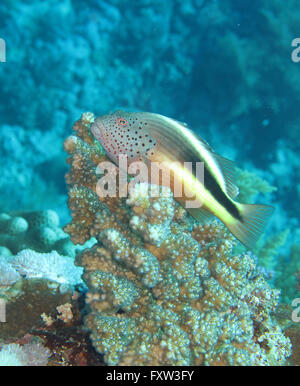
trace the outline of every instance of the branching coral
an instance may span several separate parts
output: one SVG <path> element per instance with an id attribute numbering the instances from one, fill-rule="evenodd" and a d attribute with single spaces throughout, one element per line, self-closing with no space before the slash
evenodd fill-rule
<path id="1" fill-rule="evenodd" d="M 278 260 L 276 260 L 276 256 L 278 256 L 278 252 L 282 246 L 286 244 L 287 238 L 290 232 L 288 229 L 279 233 L 273 235 L 269 237 L 263 246 L 259 249 L 258 262 L 260 266 L 264 268 L 268 271 L 273 271 L 275 266 L 278 264 Z"/>
<path id="2" fill-rule="evenodd" d="M 239 194 L 237 198 L 239 202 L 252 202 L 259 193 L 265 194 L 273 192 L 277 190 L 276 187 L 271 186 L 268 182 L 264 180 L 255 174 L 247 171 L 236 168 L 236 176 L 237 184 L 239 188 Z"/>
<path id="3" fill-rule="evenodd" d="M 91 332 L 91 338 L 97 351 L 104 354 L 107 364 L 132 365 L 282 365 L 290 354 L 291 345 L 271 316 L 278 302 L 279 291 L 270 288 L 262 276 L 257 273 L 254 257 L 249 253 L 233 255 L 234 241 L 219 222 L 214 222 L 208 225 L 197 225 L 180 205 L 174 202 L 170 189 L 138 183 L 130 192 L 128 198 L 99 198 L 96 193 L 96 165 L 105 159 L 102 150 L 88 131 L 94 115 L 84 114 L 74 127 L 76 134 L 65 141 L 65 148 L 69 155 L 70 171 L 66 177 L 69 188 L 69 204 L 73 220 L 65 229 L 75 243 L 83 243 L 93 236 L 99 240 L 97 244 L 77 255 L 77 264 L 85 268 L 84 279 L 88 287 L 87 299 L 90 311 L 84 322 Z M 149 187 L 157 190 L 157 197 L 150 197 Z"/>

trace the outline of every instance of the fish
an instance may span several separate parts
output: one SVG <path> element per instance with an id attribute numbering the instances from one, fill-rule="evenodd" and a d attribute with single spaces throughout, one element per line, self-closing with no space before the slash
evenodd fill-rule
<path id="1" fill-rule="evenodd" d="M 251 250 L 255 247 L 258 240 L 265 230 L 267 224 L 274 211 L 272 206 L 266 205 L 241 203 L 236 200 L 239 192 L 234 180 L 235 168 L 235 163 L 214 152 L 210 145 L 193 131 L 187 124 L 159 114 L 147 112 L 127 112 L 118 110 L 114 113 L 97 117 L 91 127 L 91 131 L 102 146 L 108 157 L 113 163 L 118 164 L 119 154 L 125 154 L 130 162 L 143 161 L 148 165 L 155 163 L 162 163 L 173 172 L 175 180 L 183 180 L 185 193 L 180 197 L 174 197 L 196 220 L 202 222 L 214 216 L 218 218 L 241 243 Z M 198 177 L 194 168 L 185 168 L 183 164 L 187 162 L 194 164 L 201 162 L 204 166 L 204 179 Z M 187 201 L 193 195 L 202 205 L 198 207 L 188 207 Z M 171 189 L 175 186 L 174 180 Z"/>

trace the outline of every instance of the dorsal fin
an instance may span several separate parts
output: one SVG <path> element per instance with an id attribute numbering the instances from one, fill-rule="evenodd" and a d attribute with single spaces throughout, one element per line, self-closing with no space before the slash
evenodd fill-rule
<path id="1" fill-rule="evenodd" d="M 198 155 L 194 152 L 192 155 L 193 150 L 189 147 L 182 146 L 180 142 L 182 140 L 180 132 L 170 124 L 172 121 L 183 126 L 191 133 L 195 140 L 196 143 L 197 139 L 201 145 L 208 151 L 215 162 L 219 170 L 219 177 L 223 176 L 223 188 L 230 198 L 235 198 L 238 194 L 238 189 L 234 183 L 235 166 L 233 162 L 215 153 L 211 146 L 197 134 L 192 130 L 190 129 L 188 125 L 173 119 L 154 114 L 150 114 L 149 121 L 151 125 L 151 134 L 156 141 L 159 147 L 162 143 L 164 148 L 168 153 L 171 160 L 172 156 L 176 161 L 178 158 L 182 161 L 186 161 L 191 159 L 191 156 Z M 192 142 L 194 141 L 190 138 Z"/>
<path id="2" fill-rule="evenodd" d="M 196 133 L 192 131 L 194 135 L 203 146 L 205 146 L 207 150 L 209 150 L 212 155 L 215 159 L 219 166 L 224 177 L 225 183 L 226 192 L 230 197 L 234 199 L 239 193 L 239 188 L 235 185 L 234 181 L 235 173 L 235 163 L 232 161 L 219 155 L 216 153 L 214 151 L 208 143 Z M 188 127 L 187 124 L 186 127 Z"/>
<path id="3" fill-rule="evenodd" d="M 187 123 L 177 120 L 174 119 L 174 121 L 175 121 L 184 126 L 187 128 L 189 128 L 189 125 Z"/>
<path id="4" fill-rule="evenodd" d="M 194 133 L 194 134 L 197 138 L 211 153 L 213 157 L 214 157 L 218 164 L 224 177 L 226 191 L 229 196 L 234 199 L 239 193 L 239 190 L 234 181 L 235 175 L 235 169 L 236 167 L 234 162 L 224 157 L 223 157 L 216 153 L 214 151 L 208 143 L 202 138 L 198 135 Z"/>
<path id="5" fill-rule="evenodd" d="M 212 148 L 208 143 L 207 141 L 202 138 L 197 134 L 190 129 L 194 135 L 202 145 L 206 147 L 208 150 L 214 154 L 215 154 Z"/>
<path id="6" fill-rule="evenodd" d="M 220 168 L 225 179 L 226 191 L 231 198 L 235 198 L 239 193 L 239 190 L 234 181 L 235 173 L 235 164 L 234 162 L 215 153 L 213 153 L 214 156 L 217 161 Z"/>

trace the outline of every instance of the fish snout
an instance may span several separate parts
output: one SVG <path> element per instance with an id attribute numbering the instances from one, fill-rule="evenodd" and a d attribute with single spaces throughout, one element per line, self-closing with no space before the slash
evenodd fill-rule
<path id="1" fill-rule="evenodd" d="M 97 139 L 100 141 L 101 141 L 102 135 L 105 129 L 105 127 L 103 121 L 104 120 L 97 118 L 91 127 L 91 131 L 92 133 L 95 137 Z"/>

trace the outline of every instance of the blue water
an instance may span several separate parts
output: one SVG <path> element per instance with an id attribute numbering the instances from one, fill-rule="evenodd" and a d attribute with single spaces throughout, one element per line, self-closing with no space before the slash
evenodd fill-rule
<path id="1" fill-rule="evenodd" d="M 271 194 L 256 196 L 257 201 L 271 204 L 277 208 L 268 229 L 269 235 L 275 235 L 285 230 L 290 229 L 286 242 L 274 251 L 274 259 L 284 256 L 282 271 L 289 264 L 291 246 L 300 244 L 299 210 L 300 186 L 299 174 L 300 120 L 299 116 L 300 94 L 300 52 L 296 51 L 300 44 L 296 39 L 300 37 L 299 22 L 300 10 L 298 1 L 260 0 L 126 0 L 64 0 L 58 1 L 2 0 L 0 6 L 0 135 L 0 212 L 52 209 L 58 212 L 63 225 L 68 221 L 67 194 L 64 178 L 67 168 L 62 145 L 64 139 L 71 134 L 73 122 L 86 110 L 101 115 L 121 108 L 131 111 L 150 111 L 166 115 L 188 123 L 190 127 L 209 142 L 217 152 L 235 161 L 240 168 L 253 172 L 278 189 Z M 293 269 L 294 274 L 300 266 L 297 262 Z"/>

